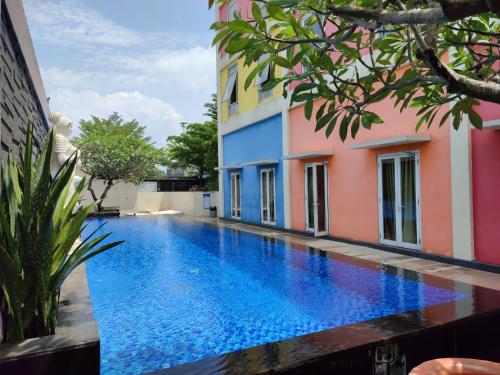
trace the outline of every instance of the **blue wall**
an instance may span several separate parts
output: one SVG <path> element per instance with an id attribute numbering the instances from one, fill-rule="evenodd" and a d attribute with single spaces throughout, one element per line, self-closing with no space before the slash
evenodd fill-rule
<path id="1" fill-rule="evenodd" d="M 261 202 L 260 179 L 260 169 L 275 168 L 276 178 L 275 182 L 276 190 L 276 225 L 284 228 L 283 187 L 282 137 L 282 120 L 280 114 L 246 127 L 223 137 L 223 156 L 225 166 L 233 165 L 260 160 L 280 160 L 279 164 L 264 166 L 247 166 L 239 170 L 241 174 L 241 220 L 253 223 L 261 223 Z M 224 218 L 231 218 L 230 183 L 231 170 L 224 170 Z"/>

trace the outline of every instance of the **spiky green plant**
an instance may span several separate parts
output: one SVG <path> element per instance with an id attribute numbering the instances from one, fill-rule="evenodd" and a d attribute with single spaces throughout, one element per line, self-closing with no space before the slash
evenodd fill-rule
<path id="1" fill-rule="evenodd" d="M 76 210 L 78 199 L 85 185 L 84 179 L 77 187 L 71 197 L 69 193 L 76 164 L 76 157 L 64 164 L 54 178 L 51 174 L 50 165 L 54 136 L 51 132 L 39 156 L 33 160 L 32 129 L 27 132 L 24 150 L 20 163 L 16 163 L 10 154 L 6 165 L 2 165 L 0 201 L 0 286 L 4 301 L 2 314 L 4 319 L 4 341 L 15 342 L 28 338 L 54 334 L 57 318 L 58 294 L 62 284 L 68 275 L 77 267 L 90 258 L 121 243 L 117 242 L 100 245 L 110 234 L 94 237 L 96 231 L 76 245 L 80 235 L 84 229 L 84 221 L 98 203 L 94 203 Z"/>

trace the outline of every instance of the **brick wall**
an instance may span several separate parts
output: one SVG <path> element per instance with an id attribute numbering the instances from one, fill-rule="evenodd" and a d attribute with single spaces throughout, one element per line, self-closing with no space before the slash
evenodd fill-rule
<path id="1" fill-rule="evenodd" d="M 34 134 L 34 150 L 37 154 L 49 129 L 46 118 L 36 91 L 25 59 L 6 6 L 2 0 L 1 16 L 0 43 L 0 160 L 5 160 L 10 149 L 16 159 L 19 160 L 19 152 L 22 147 L 29 124 L 33 124 Z"/>

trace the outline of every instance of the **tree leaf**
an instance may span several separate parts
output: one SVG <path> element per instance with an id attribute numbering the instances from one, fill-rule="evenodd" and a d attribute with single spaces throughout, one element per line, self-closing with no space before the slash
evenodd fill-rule
<path id="1" fill-rule="evenodd" d="M 314 103 L 312 99 L 310 99 L 306 101 L 305 108 L 304 107 L 305 118 L 308 120 L 310 120 L 312 115 L 313 105 Z"/>
<path id="2" fill-rule="evenodd" d="M 317 132 L 320 130 L 334 117 L 335 113 L 336 112 L 333 111 L 329 112 L 320 119 L 317 122 L 315 130 Z"/>
<path id="3" fill-rule="evenodd" d="M 353 122 L 351 126 L 351 136 L 354 140 L 359 130 L 360 126 L 360 117 L 358 116 Z"/>
<path id="4" fill-rule="evenodd" d="M 344 142 L 347 137 L 349 125 L 351 121 L 352 117 L 352 115 L 348 113 L 347 112 L 341 122 L 339 130 L 339 134 L 342 141 Z"/>
<path id="5" fill-rule="evenodd" d="M 483 127 L 483 123 L 482 118 L 477 114 L 478 113 L 471 108 L 467 111 L 467 112 L 469 119 L 471 123 L 476 129 L 480 129 L 480 131 Z"/>

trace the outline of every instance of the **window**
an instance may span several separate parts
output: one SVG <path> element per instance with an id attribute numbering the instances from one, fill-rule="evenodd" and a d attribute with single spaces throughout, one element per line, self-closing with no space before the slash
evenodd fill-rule
<path id="1" fill-rule="evenodd" d="M 238 109 L 238 97 L 237 93 L 238 89 L 237 78 L 237 66 L 236 64 L 229 68 L 228 75 L 228 79 L 226 89 L 224 94 L 223 101 L 229 101 L 229 115 L 236 114 Z"/>
<path id="2" fill-rule="evenodd" d="M 390 32 L 390 31 L 386 26 L 382 25 L 379 29 L 375 30 L 375 35 L 374 39 L 375 41 L 379 40 L 383 40 Z"/>
<path id="3" fill-rule="evenodd" d="M 308 232 L 312 232 L 317 236 L 327 235 L 329 230 L 328 203 L 328 172 L 326 164 L 319 163 L 305 164 L 305 195 L 306 229 Z"/>
<path id="4" fill-rule="evenodd" d="M 257 78 L 257 82 L 259 89 L 259 100 L 263 100 L 266 98 L 270 97 L 272 94 L 272 90 L 268 90 L 264 91 L 262 88 L 263 85 L 269 81 L 272 77 L 271 67 L 269 63 L 264 69 L 258 76 Z M 260 57 L 258 63 L 261 64 L 267 60 L 268 60 L 270 55 L 269 54 L 265 54 Z"/>
<path id="5" fill-rule="evenodd" d="M 382 155 L 378 157 L 379 201 L 379 227 L 380 231 L 379 235 L 381 243 L 420 250 L 421 245 L 420 226 L 420 198 L 419 155 L 417 151 L 412 153 L 406 153 L 390 155 Z"/>
<path id="6" fill-rule="evenodd" d="M 323 28 L 323 21 L 319 16 L 312 14 L 307 14 L 303 19 L 303 25 L 306 26 L 310 27 L 311 30 L 315 32 L 315 34 L 319 36 L 323 36 L 324 31 Z M 313 21 L 311 21 L 313 18 L 317 20 L 311 25 L 309 24 Z"/>
<path id="7" fill-rule="evenodd" d="M 264 18 L 268 17 L 269 14 L 268 13 L 266 4 L 262 3 L 258 3 L 259 7 L 261 11 L 261 13 Z"/>
<path id="8" fill-rule="evenodd" d="M 241 182 L 240 173 L 236 172 L 237 173 L 231 173 L 231 217 L 234 219 L 241 219 Z"/>
<path id="9" fill-rule="evenodd" d="M 276 224 L 275 205 L 275 169 L 262 169 L 261 172 L 261 220 L 263 224 L 274 225 Z"/>
<path id="10" fill-rule="evenodd" d="M 235 19 L 238 11 L 238 6 L 237 8 L 238 2 L 237 0 L 229 0 L 228 3 L 227 7 L 228 17 L 227 16 L 228 21 L 231 21 Z"/>

